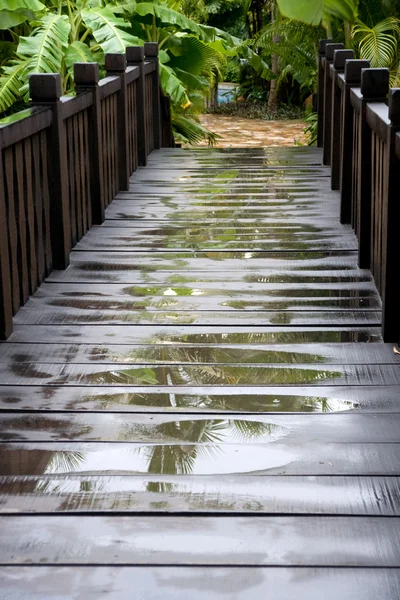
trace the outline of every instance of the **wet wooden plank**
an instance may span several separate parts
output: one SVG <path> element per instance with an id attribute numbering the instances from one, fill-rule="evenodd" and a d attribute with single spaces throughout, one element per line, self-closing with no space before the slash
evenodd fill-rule
<path id="1" fill-rule="evenodd" d="M 346 311 L 355 312 L 358 307 L 365 313 L 371 311 L 377 314 L 381 309 L 381 301 L 377 294 L 371 297 L 354 294 L 341 294 L 326 296 L 315 293 L 296 297 L 274 295 L 256 298 L 240 297 L 232 298 L 227 295 L 220 297 L 204 297 L 201 293 L 190 295 L 167 292 L 163 297 L 136 297 L 128 292 L 119 296 L 107 296 L 105 289 L 103 295 L 93 294 L 65 295 L 57 297 L 41 294 L 41 298 L 31 298 L 24 307 L 24 316 L 40 309 L 42 323 L 46 314 L 53 320 L 52 314 L 64 314 L 67 310 L 69 315 L 81 319 L 81 315 L 87 314 L 89 321 L 98 320 L 129 320 L 129 313 L 134 318 L 135 310 L 144 314 L 155 311 L 179 313 L 182 319 L 187 312 L 191 314 L 200 312 L 221 313 L 221 318 L 225 320 L 230 312 L 239 313 L 244 320 L 249 313 L 251 319 L 257 319 L 254 313 L 261 312 L 260 318 L 265 315 L 265 323 L 281 322 L 271 312 L 278 313 L 284 311 L 288 313 L 287 321 L 291 322 L 292 316 L 296 318 L 296 313 L 303 312 L 311 313 L 316 311 L 340 313 L 345 316 Z M 100 318 L 96 320 L 93 314 L 96 310 Z M 233 321 L 238 318 L 232 317 Z"/>
<path id="2" fill-rule="evenodd" d="M 221 325 L 210 327 L 193 325 L 189 326 L 173 324 L 163 325 L 134 325 L 126 323 L 122 325 L 115 324 L 98 326 L 94 325 L 60 325 L 56 327 L 45 325 L 28 326 L 15 324 L 13 334 L 7 343 L 71 343 L 102 344 L 113 343 L 134 345 L 139 344 L 157 344 L 161 343 L 184 344 L 198 344 L 209 345 L 218 343 L 229 344 L 263 344 L 280 343 L 291 344 L 365 342 L 382 342 L 381 332 L 379 328 L 367 325 L 363 326 L 322 327 L 317 325 L 312 327 L 298 326 L 259 326 Z M 0 341 L 0 349 L 7 347 Z"/>
<path id="3" fill-rule="evenodd" d="M 121 191 L 114 201 L 119 208 L 124 206 L 132 210 L 135 206 L 139 209 L 159 207 L 160 211 L 179 208 L 189 219 L 193 210 L 201 210 L 206 217 L 208 212 L 213 216 L 217 207 L 222 210 L 232 206 L 236 209 L 247 208 L 267 213 L 278 208 L 282 209 L 283 213 L 290 212 L 296 209 L 314 209 L 322 206 L 328 215 L 336 207 L 337 197 L 333 195 L 325 194 L 321 197 L 319 190 L 305 189 L 285 191 L 286 190 L 273 191 L 261 190 L 254 194 L 236 193 L 223 190 L 213 194 L 206 194 L 200 190 L 192 193 L 175 191 L 171 194 L 166 195 L 152 193 L 151 188 L 148 192 Z M 342 230 L 337 227 L 337 234 Z"/>
<path id="4" fill-rule="evenodd" d="M 373 281 L 366 281 L 344 282 L 338 281 L 330 283 L 319 282 L 283 283 L 278 282 L 265 284 L 256 282 L 242 282 L 240 288 L 233 281 L 221 282 L 198 282 L 178 281 L 169 285 L 165 283 L 148 285 L 140 284 L 129 286 L 122 283 L 111 283 L 107 285 L 89 282 L 84 283 L 63 283 L 51 282 L 43 283 L 35 294 L 35 298 L 53 298 L 57 297 L 74 298 L 84 298 L 90 296 L 101 298 L 124 298 L 131 297 L 135 298 L 176 297 L 193 297 L 242 298 L 253 300 L 272 297 L 299 298 L 321 297 L 326 298 L 334 297 L 374 298 L 379 297 Z"/>
<path id="5" fill-rule="evenodd" d="M 222 477 L 216 476 L 168 475 L 126 476 L 88 475 L 44 475 L 34 476 L 0 476 L 0 514 L 25 513 L 150 513 L 161 514 L 187 513 L 236 514 L 339 515 L 400 516 L 400 477 L 394 477 L 266 476 L 256 479 L 247 475 Z"/>
<path id="6" fill-rule="evenodd" d="M 159 283 L 168 285 L 185 284 L 194 285 L 192 284 L 211 282 L 215 283 L 234 282 L 239 286 L 243 283 L 295 283 L 299 285 L 307 283 L 372 282 L 372 277 L 370 271 L 353 268 L 342 269 L 331 265 L 325 269 L 303 269 L 261 268 L 257 270 L 237 268 L 223 271 L 222 265 L 214 270 L 200 271 L 193 268 L 190 272 L 183 269 L 179 270 L 158 270 L 155 265 L 147 270 L 134 268 L 134 263 L 125 265 L 108 263 L 106 269 L 94 261 L 87 261 L 81 264 L 76 263 L 63 271 L 53 271 L 47 281 L 52 282 L 81 283 L 105 283 L 142 284 Z M 77 252 L 76 256 L 83 254 Z"/>
<path id="7" fill-rule="evenodd" d="M 316 600 L 322 597 L 326 600 L 335 600 L 339 597 L 354 600 L 392 600 L 400 596 L 400 570 L 391 568 L 370 569 L 366 568 L 314 568 L 266 567 L 262 568 L 180 567 L 121 567 L 91 566 L 83 567 L 51 566 L 13 566 L 0 568 L 0 574 L 7 600 L 60 600 L 60 589 L 66 597 L 78 600 L 97 600 L 102 597 L 111 600 L 120 600 L 122 596 L 129 597 L 134 589 L 138 598 L 150 598 L 154 600 L 185 600 L 189 597 L 199 600 L 206 596 L 208 600 L 218 600 L 222 597 L 231 600 L 248 600 L 252 598 L 267 597 L 273 588 L 274 600 Z"/>
<path id="8" fill-rule="evenodd" d="M 106 219 L 99 228 L 121 228 L 126 229 L 127 227 L 142 228 L 147 230 L 153 228 L 165 228 L 184 231 L 185 230 L 196 230 L 199 232 L 204 229 L 221 230 L 229 229 L 235 232 L 243 232 L 253 233 L 258 231 L 261 233 L 270 231 L 272 235 L 275 230 L 278 233 L 283 231 L 290 232 L 296 231 L 315 232 L 321 229 L 328 228 L 334 229 L 337 222 L 335 218 L 328 215 L 324 217 L 313 217 L 312 221 L 308 217 L 286 215 L 284 219 L 280 219 L 278 214 L 276 217 L 264 217 L 261 222 L 260 219 L 246 219 L 236 220 L 235 213 L 231 211 L 230 218 L 216 219 L 209 215 L 201 219 L 191 220 L 189 214 L 186 221 L 170 219 L 168 222 L 156 218 L 149 221 L 145 219 Z M 341 225 L 336 230 L 335 235 L 339 234 L 350 233 L 349 225 Z M 203 235 L 208 235 L 206 230 Z"/>
<path id="9" fill-rule="evenodd" d="M 240 209 L 235 209 L 235 218 L 239 221 L 249 222 L 252 218 L 263 223 L 265 218 L 272 218 L 283 221 L 286 216 L 296 218 L 298 215 L 311 220 L 315 217 L 334 217 L 337 213 L 334 206 L 327 208 L 316 203 L 308 207 L 294 206 L 283 211 L 279 205 L 273 206 L 269 209 L 263 208 L 258 209 L 244 206 Z M 134 202 L 130 205 L 125 202 L 119 202 L 116 200 L 107 208 L 106 213 L 107 219 L 146 219 L 152 221 L 156 219 L 167 221 L 172 220 L 186 222 L 187 216 L 179 207 L 161 208 L 159 204 L 153 206 L 148 206 L 141 208 L 136 206 Z M 192 220 L 207 218 L 207 214 L 213 219 L 223 220 L 228 219 L 233 209 L 230 207 L 206 211 L 202 208 L 196 209 L 192 206 Z"/>
<path id="10" fill-rule="evenodd" d="M 252 415 L 244 413 L 239 416 L 224 417 L 204 414 L 200 415 L 136 414 L 57 413 L 37 414 L 19 412 L 2 415 L 0 425 L 0 442 L 62 442 L 66 441 L 89 442 L 130 442 L 136 444 L 147 444 L 184 445 L 217 443 L 221 445 L 229 444 L 244 445 L 250 444 L 273 445 L 278 441 L 298 445 L 311 442 L 316 443 L 395 443 L 399 441 L 400 419 L 399 414 L 316 414 L 311 419 L 309 415 Z"/>
<path id="11" fill-rule="evenodd" d="M 194 207 L 200 208 L 204 207 L 204 212 L 215 210 L 216 206 L 223 208 L 227 206 L 234 206 L 238 208 L 246 206 L 261 209 L 281 205 L 283 211 L 289 208 L 305 207 L 318 204 L 328 209 L 336 206 L 338 199 L 335 194 L 320 193 L 319 185 L 316 190 L 312 187 L 301 187 L 297 189 L 290 187 L 288 191 L 284 189 L 272 190 L 267 187 L 258 191 L 254 195 L 243 193 L 229 192 L 229 188 L 223 188 L 212 194 L 207 194 L 204 190 L 200 189 L 191 194 L 177 186 L 176 192 L 167 195 L 155 192 L 151 189 L 144 188 L 139 194 L 136 190 L 136 185 L 130 191 L 120 191 L 115 199 L 116 203 L 141 207 L 158 205 L 160 209 L 179 207 L 190 216 L 189 208 Z M 340 232 L 340 227 L 336 230 Z"/>
<path id="12" fill-rule="evenodd" d="M 186 444 L 138 444 L 122 442 L 10 442 L 0 444 L 0 475 L 22 476 L 35 475 L 111 475 L 166 474 L 219 475 L 248 474 L 256 479 L 268 475 L 327 475 L 400 476 L 400 443 L 369 443 L 304 442 L 295 445 L 289 440 L 282 439 L 268 444 L 220 444 L 216 443 Z"/>
<path id="13" fill-rule="evenodd" d="M 16 325 L 24 325 L 45 324 L 49 325 L 76 324 L 89 324 L 97 323 L 102 325 L 127 323 L 132 324 L 156 324 L 214 325 L 275 325 L 280 324 L 284 326 L 294 325 L 307 326 L 313 325 L 320 326 L 379 326 L 381 322 L 381 312 L 373 310 L 335 310 L 327 311 L 323 309 L 311 311 L 275 311 L 271 310 L 238 312 L 222 310 L 208 311 L 182 311 L 174 309 L 168 310 L 147 310 L 144 306 L 140 309 L 134 310 L 130 308 L 126 311 L 103 308 L 99 303 L 93 303 L 91 307 L 74 307 L 72 302 L 66 302 L 64 306 L 58 306 L 55 300 L 49 307 L 42 302 L 31 299 L 28 306 L 22 308 L 15 318 Z"/>
<path id="14" fill-rule="evenodd" d="M 272 230 L 258 233 L 249 228 L 246 233 L 242 232 L 229 231 L 229 227 L 216 231 L 196 230 L 172 228 L 143 228 L 131 226 L 131 228 L 111 227 L 99 227 L 90 230 L 86 236 L 80 241 L 75 250 L 90 251 L 95 251 L 111 249 L 111 251 L 127 251 L 144 249 L 162 251 L 181 249 L 187 248 L 189 244 L 196 249 L 209 249 L 258 250 L 294 250 L 313 251 L 335 249 L 352 250 L 356 249 L 356 241 L 353 235 L 349 233 L 337 234 L 327 228 L 322 231 L 310 232 L 300 230 L 276 232 Z"/>
<path id="15" fill-rule="evenodd" d="M 1 385 L 0 390 L 0 411 L 26 411 L 70 411 L 120 413 L 195 413 L 240 414 L 245 412 L 260 413 L 330 413 L 351 411 L 364 412 L 385 412 L 396 413 L 400 411 L 400 386 L 292 386 L 288 389 L 282 386 L 256 387 L 233 386 L 229 387 L 219 386 L 188 386 L 183 389 L 179 386 L 130 387 L 116 386 L 111 388 L 95 386 L 89 388 L 73 386 L 13 386 Z"/>
<path id="16" fill-rule="evenodd" d="M 397 518 L 363 517 L 221 517 L 157 517 L 156 523 L 152 517 L 104 516 L 55 516 L 51 518 L 38 516 L 15 517 L 0 517 L 0 564 L 85 565 L 95 564 L 142 565 L 221 565 L 322 566 L 399 567 L 400 531 Z"/>
<path id="17" fill-rule="evenodd" d="M 275 364 L 271 365 L 198 364 L 144 365 L 124 363 L 98 365 L 31 363 L 22 363 L 17 360 L 9 364 L 0 364 L 0 376 L 3 385 L 76 385 L 89 386 L 98 385 L 111 386 L 176 385 L 184 386 L 219 385 L 223 386 L 252 385 L 272 386 L 313 385 L 376 385 L 397 386 L 400 380 L 400 364 L 388 365 L 290 365 Z"/>
<path id="18" fill-rule="evenodd" d="M 56 363 L 103 364 L 124 363 L 135 364 L 215 364 L 219 363 L 228 364 L 321 364 L 400 364 L 400 356 L 393 351 L 393 345 L 348 343 L 308 344 L 236 344 L 172 344 L 165 343 L 142 345 L 113 344 L 107 343 L 101 344 L 77 343 L 73 344 L 37 343 L 24 344 L 11 342 L 1 347 L 0 363 L 23 362 Z"/>
<path id="19" fill-rule="evenodd" d="M 179 162 L 172 170 L 160 161 L 158 172 L 157 181 L 163 181 L 164 179 L 182 181 L 182 178 L 192 181 L 198 179 L 205 182 L 209 179 L 221 182 L 244 179 L 254 181 L 259 177 L 267 180 L 271 177 L 277 176 L 291 179 L 297 176 L 330 176 L 330 171 L 329 167 L 318 165 L 271 165 L 266 169 L 264 165 L 260 166 L 254 165 L 243 169 L 238 162 L 236 168 L 228 168 L 215 165 L 212 170 L 205 164 L 193 167 L 188 164 L 184 164 L 184 168 L 179 168 Z M 147 169 L 140 169 L 131 176 L 131 181 L 154 181 L 154 174 Z"/>
<path id="20" fill-rule="evenodd" d="M 209 269 L 214 272 L 235 267 L 239 269 L 273 269 L 329 270 L 333 268 L 342 269 L 353 269 L 357 267 L 357 253 L 353 251 L 336 251 L 301 253 L 283 252 L 233 252 L 228 250 L 224 251 L 201 251 L 193 249 L 181 251 L 153 253 L 141 252 L 114 254 L 110 255 L 109 252 L 98 253 L 95 257 L 89 252 L 72 253 L 71 264 L 77 266 L 88 262 L 88 270 L 93 270 L 96 265 L 105 270 L 109 268 L 127 268 L 137 270 L 146 270 L 146 266 L 157 265 L 157 269 L 169 270 L 200 271 Z"/>

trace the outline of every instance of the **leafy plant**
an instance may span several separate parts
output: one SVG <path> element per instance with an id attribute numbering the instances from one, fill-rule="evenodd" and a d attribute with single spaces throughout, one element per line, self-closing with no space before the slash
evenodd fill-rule
<path id="1" fill-rule="evenodd" d="M 398 41 L 400 33 L 400 21 L 395 17 L 389 17 L 379 22 L 375 26 L 371 27 L 357 20 L 352 29 L 352 36 L 357 43 L 360 57 L 369 60 L 372 67 L 391 67 L 395 61 L 397 65 Z"/>
<path id="2" fill-rule="evenodd" d="M 307 124 L 304 131 L 308 139 L 308 146 L 312 146 L 317 144 L 318 132 L 318 113 L 312 112 L 307 116 L 305 120 Z"/>
<path id="3" fill-rule="evenodd" d="M 317 65 L 316 58 L 319 39 L 324 35 L 322 28 L 313 26 L 287 18 L 282 18 L 269 24 L 261 31 L 256 43 L 256 47 L 263 51 L 263 55 L 275 54 L 278 58 L 277 91 L 283 83 L 287 82 L 289 77 L 298 83 L 305 96 L 310 94 L 316 89 L 317 73 Z"/>
<path id="4" fill-rule="evenodd" d="M 158 41 L 160 49 L 160 70 L 161 82 L 165 93 L 171 96 L 173 108 L 173 124 L 181 138 L 194 142 L 201 135 L 213 143 L 216 137 L 196 121 L 196 113 L 203 108 L 204 99 L 228 56 L 240 56 L 246 59 L 261 76 L 268 76 L 268 65 L 240 40 L 218 29 L 197 23 L 179 12 L 175 0 L 154 0 L 150 2 L 136 2 L 129 0 L 123 3 L 116 0 L 105 5 L 103 0 L 47 0 L 46 4 L 35 0 L 4 0 L 0 14 L 5 31 L 0 49 L 1 70 L 0 85 L 0 113 L 9 110 L 21 100 L 28 101 L 28 75 L 33 72 L 60 72 L 63 83 L 63 93 L 68 92 L 73 84 L 73 63 L 96 61 L 104 65 L 104 54 L 124 52 L 126 46 L 141 45 L 146 41 Z"/>
<path id="5" fill-rule="evenodd" d="M 277 0 L 279 8 L 283 16 L 312 25 L 320 25 L 323 20 L 329 20 L 333 18 L 339 18 L 350 23 L 354 22 L 358 13 L 358 0 Z"/>

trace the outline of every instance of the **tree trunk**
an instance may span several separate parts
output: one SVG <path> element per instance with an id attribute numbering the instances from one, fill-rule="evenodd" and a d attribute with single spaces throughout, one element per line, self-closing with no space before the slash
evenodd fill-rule
<path id="1" fill-rule="evenodd" d="M 270 88 L 268 100 L 268 113 L 272 114 L 276 113 L 279 107 L 279 99 L 277 89 L 277 80 L 273 78 L 270 82 Z M 277 54 L 271 54 L 271 69 L 276 78 L 279 74 L 279 63 Z M 271 11 L 271 22 L 273 23 L 276 19 L 275 10 L 275 6 L 272 6 Z M 278 36 L 273 38 L 274 43 L 279 43 L 280 39 Z"/>

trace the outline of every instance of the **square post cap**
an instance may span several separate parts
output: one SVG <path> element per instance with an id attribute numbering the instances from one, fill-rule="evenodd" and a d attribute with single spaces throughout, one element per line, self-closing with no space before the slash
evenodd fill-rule
<path id="1" fill-rule="evenodd" d="M 144 45 L 144 49 L 145 57 L 148 58 L 156 58 L 158 55 L 158 43 L 156 42 L 146 42 Z"/>
<path id="2" fill-rule="evenodd" d="M 126 68 L 127 63 L 126 59 L 126 55 L 121 53 L 109 53 L 105 55 L 105 67 L 107 72 L 124 72 Z"/>
<path id="3" fill-rule="evenodd" d="M 354 51 L 350 49 L 337 49 L 339 50 L 334 50 L 333 65 L 336 70 L 340 71 L 344 71 L 346 62 L 346 60 L 350 59 L 354 59 Z"/>
<path id="4" fill-rule="evenodd" d="M 385 99 L 389 91 L 389 69 L 385 68 L 367 68 L 361 70 L 361 92 L 364 98 L 368 98 Z"/>
<path id="5" fill-rule="evenodd" d="M 319 54 L 321 55 L 325 55 L 326 49 L 326 45 L 332 43 L 334 43 L 332 39 L 321 39 L 323 40 L 319 40 Z"/>
<path id="6" fill-rule="evenodd" d="M 83 86 L 91 87 L 97 85 L 99 81 L 99 67 L 98 63 L 91 62 L 89 63 L 74 63 L 74 82 L 76 86 L 85 87 Z"/>
<path id="7" fill-rule="evenodd" d="M 140 63 L 144 61 L 144 47 L 142 46 L 131 46 L 126 48 L 126 56 L 128 64 L 136 63 Z"/>
<path id="8" fill-rule="evenodd" d="M 389 113 L 388 115 L 392 125 L 395 126 L 400 126 L 400 88 L 391 88 L 389 91 L 389 100 L 388 105 L 389 109 Z"/>
<path id="9" fill-rule="evenodd" d="M 354 85 L 361 85 L 361 74 L 362 70 L 370 67 L 370 62 L 366 60 L 360 59 L 350 59 L 346 60 L 345 67 L 345 79 L 346 83 Z"/>
<path id="10" fill-rule="evenodd" d="M 62 95 L 61 74 L 49 73 L 34 73 L 29 76 L 29 91 L 32 102 L 48 103 L 58 101 Z"/>
<path id="11" fill-rule="evenodd" d="M 327 60 L 329 61 L 333 61 L 334 56 L 334 52 L 335 50 L 344 49 L 344 45 L 341 43 L 328 43 L 326 44 L 325 55 Z"/>

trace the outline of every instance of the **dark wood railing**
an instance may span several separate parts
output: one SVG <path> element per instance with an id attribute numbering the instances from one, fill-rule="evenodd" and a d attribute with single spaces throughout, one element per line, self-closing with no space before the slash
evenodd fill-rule
<path id="1" fill-rule="evenodd" d="M 353 59 L 352 51 L 323 39 L 320 44 L 320 52 L 318 88 L 318 145 L 323 148 L 323 163 L 331 166 L 331 188 L 340 190 L 341 202 L 341 222 L 351 224 L 358 238 L 359 266 L 371 270 L 382 300 L 383 318 L 383 337 L 386 342 L 398 342 L 400 338 L 400 313 L 398 309 L 397 284 L 399 273 L 396 262 L 398 252 L 396 234 L 400 221 L 400 203 L 397 198 L 400 188 L 400 108 L 400 89 L 389 89 L 389 69 L 369 68 L 369 61 Z"/>
<path id="2" fill-rule="evenodd" d="M 146 165 L 148 155 L 155 149 L 174 146 L 172 131 L 169 98 L 162 95 L 159 81 L 157 44 L 149 43 L 144 46 L 127 48 L 126 54 L 108 54 L 105 59 L 106 77 L 100 81 L 98 63 L 78 63 L 74 65 L 75 96 L 68 97 L 61 94 L 61 79 L 59 74 L 32 74 L 29 81 L 31 100 L 30 108 L 0 122 L 0 338 L 5 339 L 11 334 L 13 316 L 53 269 L 65 269 L 68 265 L 71 248 L 78 242 L 92 225 L 103 223 L 105 209 L 119 191 L 129 189 L 129 177 L 139 165 Z"/>

